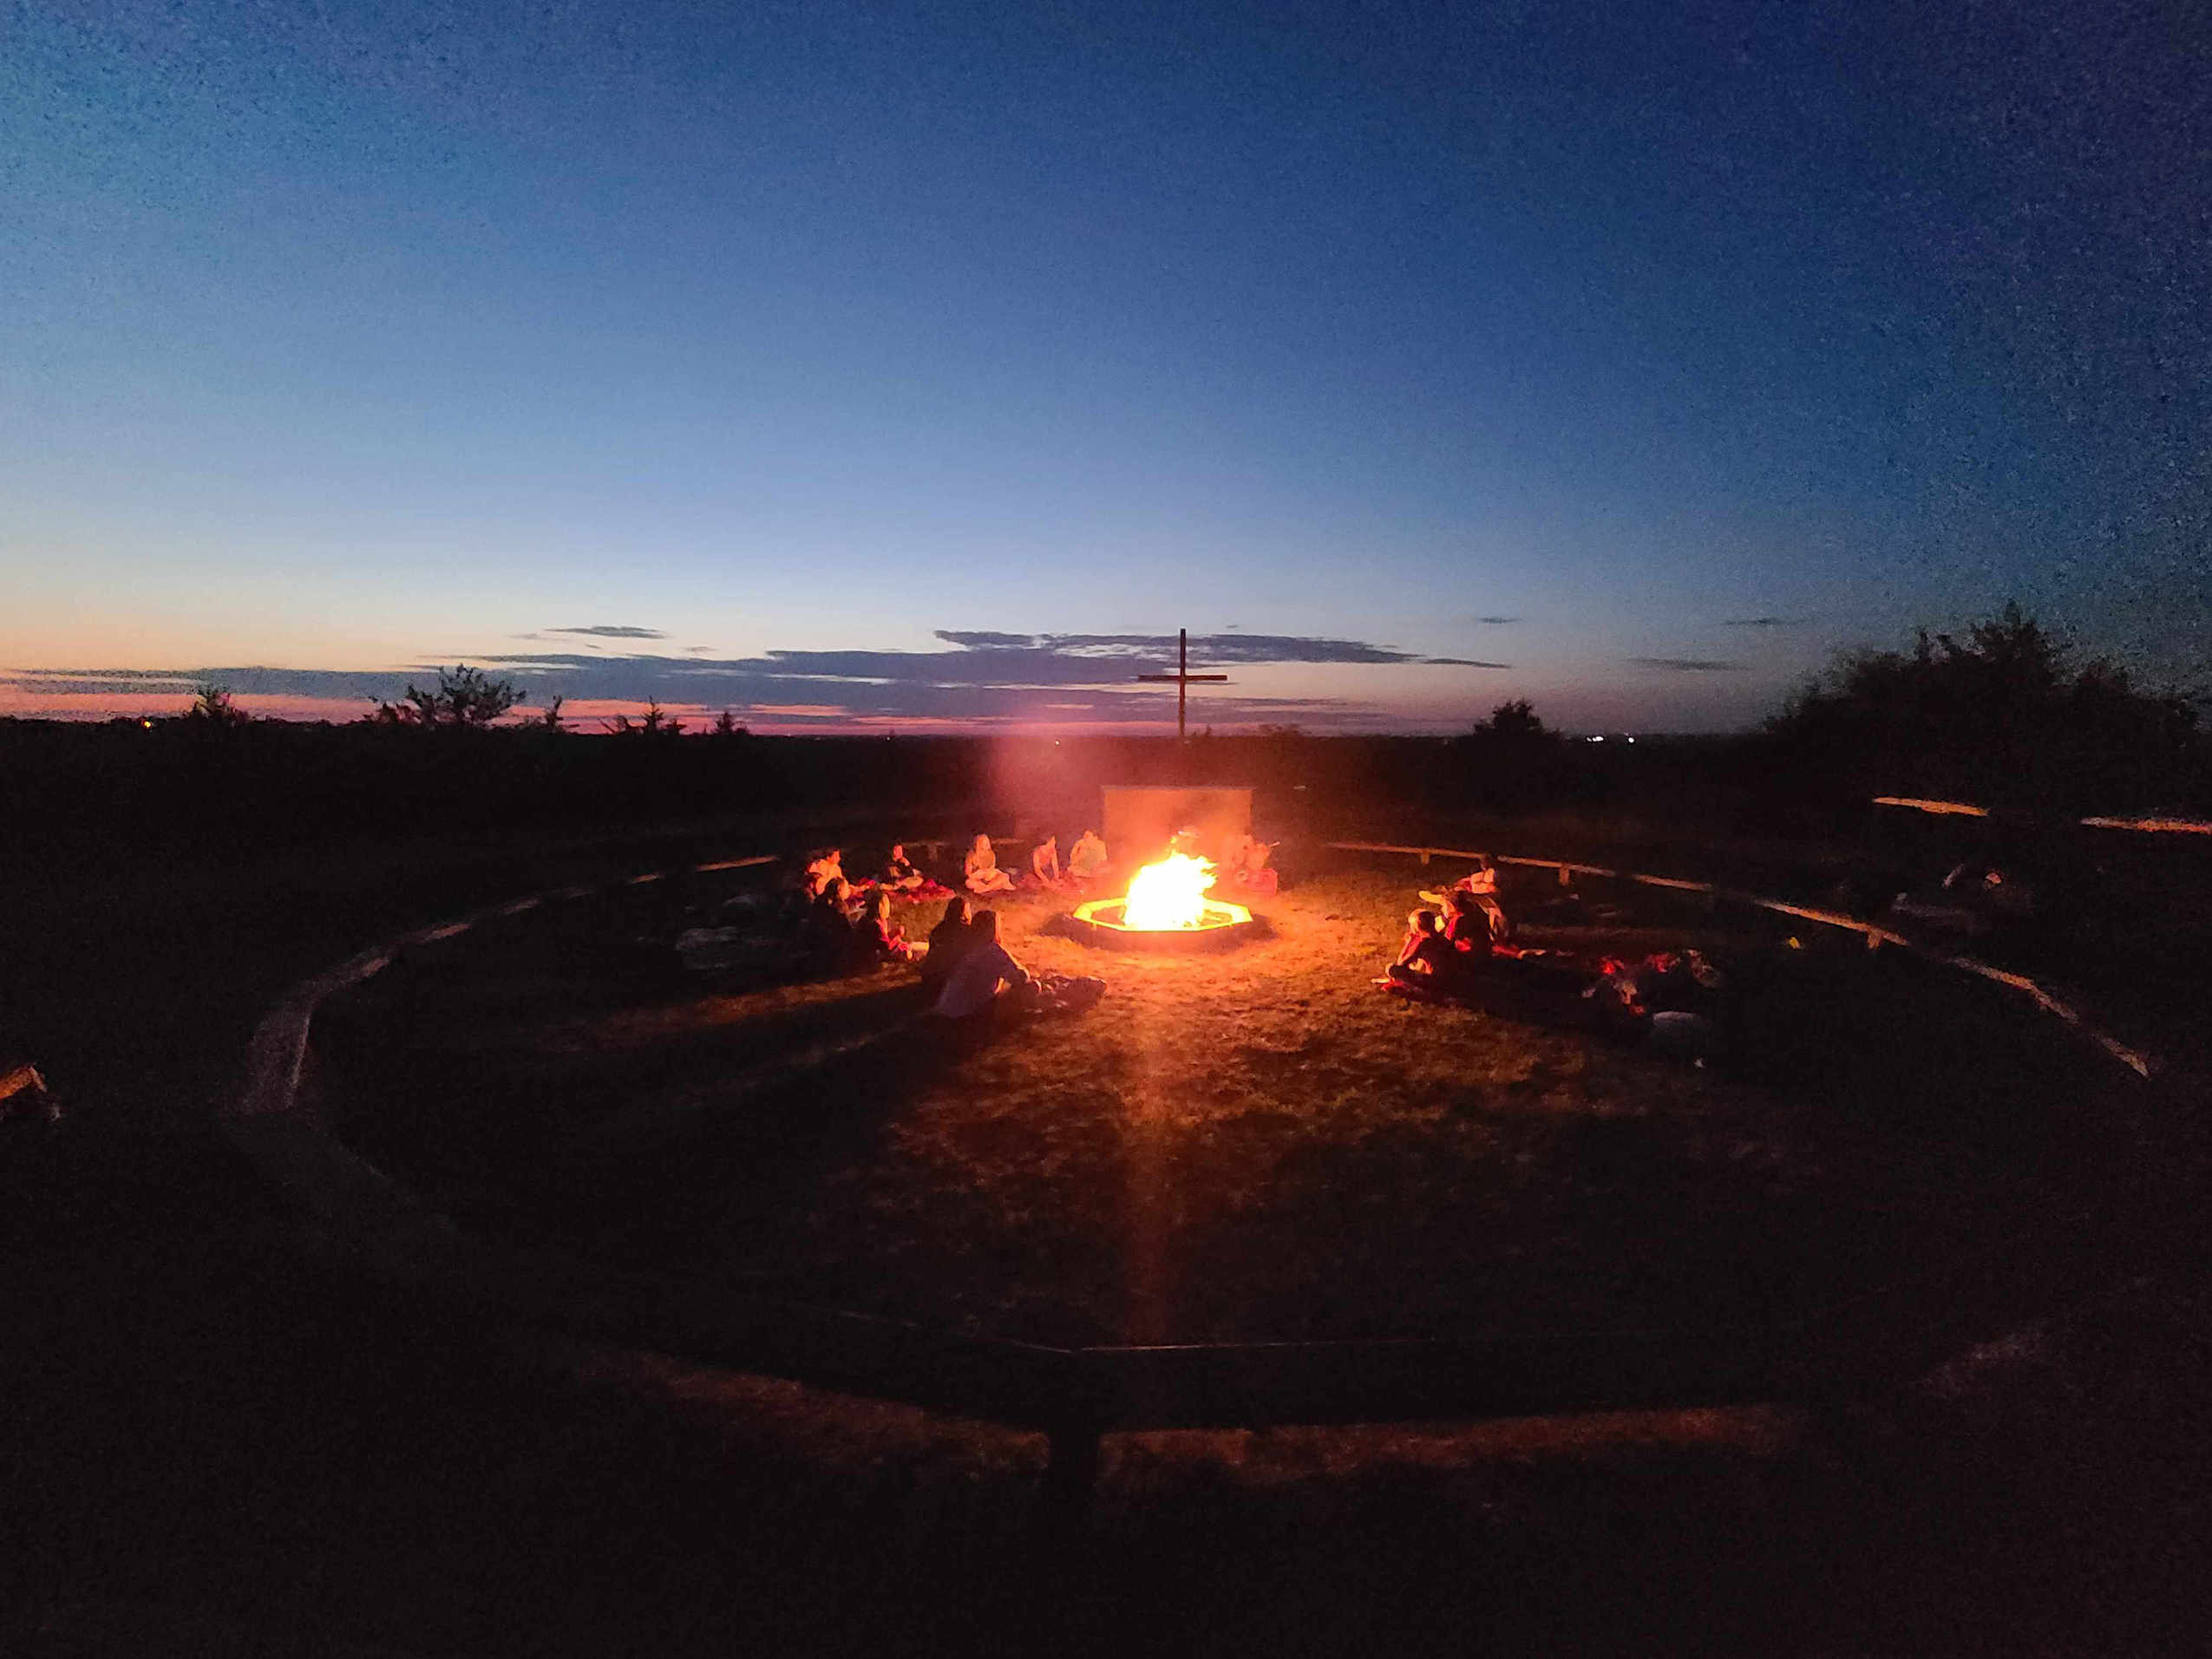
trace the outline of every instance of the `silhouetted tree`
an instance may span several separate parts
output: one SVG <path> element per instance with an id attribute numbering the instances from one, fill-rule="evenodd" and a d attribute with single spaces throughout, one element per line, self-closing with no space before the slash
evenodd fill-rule
<path id="1" fill-rule="evenodd" d="M 655 700 L 649 700 L 645 714 L 634 722 L 625 715 L 618 715 L 605 722 L 610 733 L 620 736 L 674 736 L 682 735 L 684 726 L 682 719 L 669 715 Z"/>
<path id="2" fill-rule="evenodd" d="M 198 686 L 193 701 L 182 717 L 189 722 L 210 728 L 226 728 L 245 725 L 252 721 L 251 714 L 235 706 L 231 688 L 207 682 Z"/>
<path id="3" fill-rule="evenodd" d="M 1549 731 L 1528 699 L 1506 701 L 1496 706 L 1489 719 L 1476 722 L 1471 735 L 1506 744 L 1527 745 L 1552 741 L 1555 735 Z"/>
<path id="4" fill-rule="evenodd" d="M 409 683 L 403 699 L 397 703 L 379 702 L 368 719 L 374 723 L 427 728 L 486 728 L 512 709 L 522 696 L 519 689 L 510 681 L 488 676 L 480 669 L 462 664 L 439 671 L 436 687 L 426 689 Z"/>
<path id="5" fill-rule="evenodd" d="M 718 715 L 710 735 L 722 738 L 749 737 L 750 734 L 748 727 L 736 721 L 731 710 L 726 708 Z"/>
<path id="6" fill-rule="evenodd" d="M 540 729 L 556 732 L 566 731 L 566 728 L 562 712 L 565 698 L 559 695 L 549 698 L 536 717 L 529 724 Z"/>

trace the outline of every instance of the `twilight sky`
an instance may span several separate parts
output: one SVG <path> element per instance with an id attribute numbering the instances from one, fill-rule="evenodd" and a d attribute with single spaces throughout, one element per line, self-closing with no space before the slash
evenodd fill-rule
<path id="1" fill-rule="evenodd" d="M 684 3 L 597 0 L 0 4 L 0 714 L 172 709 L 210 676 L 262 711 L 348 718 L 438 662 L 493 664 L 588 715 L 649 698 L 789 730 L 1171 723 L 1174 694 L 1129 683 L 1180 625 L 1234 683 L 1194 693 L 1194 721 L 1456 729 L 1512 696 L 1569 728 L 1712 729 L 1750 724 L 1834 652 L 2023 604 L 2156 683 L 2195 681 L 2212 650 L 2212 78 L 2197 4 L 1365 5 Z"/>

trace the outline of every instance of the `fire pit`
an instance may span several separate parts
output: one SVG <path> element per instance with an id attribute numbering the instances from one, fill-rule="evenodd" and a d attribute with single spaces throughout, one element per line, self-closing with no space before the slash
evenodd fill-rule
<path id="1" fill-rule="evenodd" d="M 1260 926 L 1247 906 L 1206 896 L 1214 879 L 1213 861 L 1176 852 L 1135 873 L 1125 897 L 1090 900 L 1077 905 L 1067 919 L 1068 932 L 1086 944 L 1109 949 L 1183 952 L 1230 948 L 1251 937 Z"/>

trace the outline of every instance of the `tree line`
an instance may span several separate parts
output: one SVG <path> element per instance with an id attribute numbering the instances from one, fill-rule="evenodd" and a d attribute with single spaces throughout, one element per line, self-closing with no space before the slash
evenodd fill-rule
<path id="1" fill-rule="evenodd" d="M 2079 656 L 2030 617 L 2011 609 L 1956 636 L 1923 635 L 1909 651 L 1853 653 L 1801 691 L 1758 732 L 1601 745 L 1566 741 L 1525 699 L 1502 703 L 1457 738 L 1308 735 L 1289 726 L 1243 735 L 1130 738 L 753 736 L 730 716 L 697 729 L 655 708 L 605 722 L 617 741 L 576 741 L 555 702 L 530 721 L 513 720 L 520 689 L 465 663 L 340 726 L 250 720 L 221 686 L 205 686 L 180 717 L 99 724 L 0 720 L 0 855 L 77 859 L 160 855 L 160 849 L 294 846 L 362 834 L 482 833 L 738 813 L 972 811 L 988 800 L 1016 816 L 1043 796 L 1094 800 L 1098 782 L 1249 782 L 1266 810 L 1318 834 L 1364 820 L 1448 822 L 1471 813 L 1556 812 L 1650 820 L 1692 833 L 1832 834 L 1875 794 L 1928 795 L 2057 813 L 2212 813 L 2212 759 L 2189 699 L 2139 690 L 2110 662 Z"/>

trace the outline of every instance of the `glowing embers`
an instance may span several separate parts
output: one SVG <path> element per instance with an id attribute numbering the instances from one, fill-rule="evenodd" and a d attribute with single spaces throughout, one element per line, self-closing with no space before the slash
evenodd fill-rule
<path id="1" fill-rule="evenodd" d="M 1253 914 L 1243 905 L 1207 897 L 1214 880 L 1214 863 L 1177 852 L 1136 872 L 1124 898 L 1087 901 L 1077 906 L 1070 919 L 1070 931 L 1088 943 L 1117 948 L 1180 950 L 1212 948 L 1239 941 L 1253 930 Z"/>

